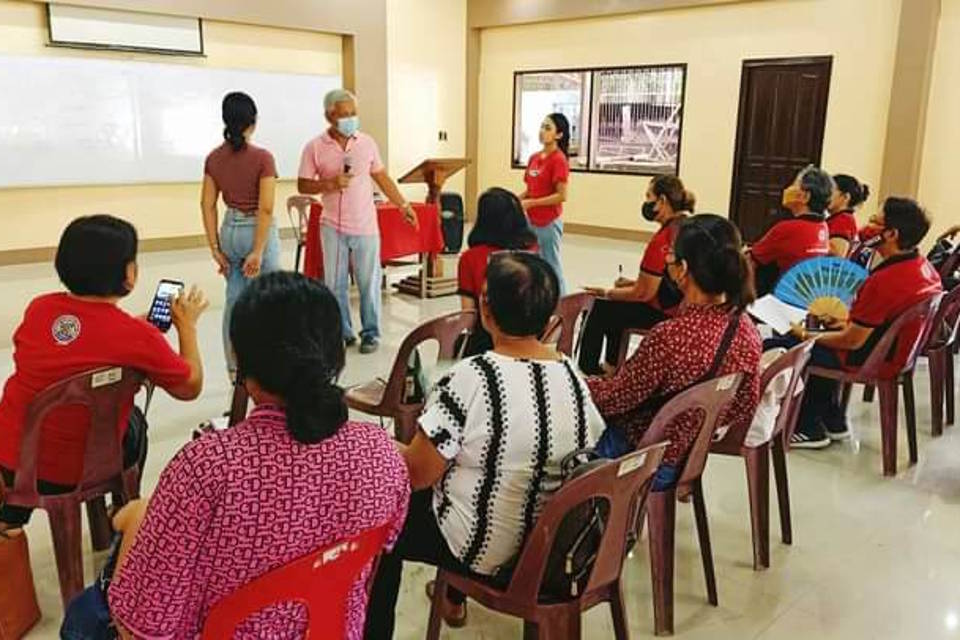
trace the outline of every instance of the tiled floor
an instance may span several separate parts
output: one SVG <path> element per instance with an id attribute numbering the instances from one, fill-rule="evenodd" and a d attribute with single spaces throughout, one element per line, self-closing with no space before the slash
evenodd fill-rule
<path id="1" fill-rule="evenodd" d="M 678 510 L 676 585 L 676 637 L 681 638 L 787 639 L 809 637 L 848 639 L 927 639 L 960 636 L 960 430 L 951 427 L 939 440 L 929 438 L 929 405 L 926 369 L 917 374 L 920 435 L 920 464 L 908 469 L 905 442 L 901 436 L 900 473 L 894 480 L 881 477 L 877 405 L 854 401 L 850 407 L 855 440 L 820 452 L 793 452 L 789 457 L 794 523 L 794 545 L 779 544 L 775 500 L 772 505 L 772 568 L 760 573 L 752 571 L 746 483 L 741 461 L 711 457 L 704 480 L 717 570 L 720 607 L 707 605 L 690 507 L 681 504 Z M 142 255 L 141 284 L 124 306 L 133 311 L 145 311 L 157 279 L 169 276 L 199 283 L 209 294 L 214 304 L 200 322 L 207 381 L 202 400 L 184 405 L 160 394 L 150 412 L 151 449 L 144 480 L 145 492 L 150 493 L 165 462 L 187 441 L 196 423 L 223 411 L 228 401 L 220 339 L 220 315 L 223 299 L 222 286 L 203 250 Z M 348 384 L 386 373 L 401 339 L 416 323 L 457 306 L 452 298 L 424 302 L 390 293 L 384 297 L 384 347 L 374 357 L 350 353 L 343 381 Z M 618 263 L 631 272 L 641 251 L 633 243 L 569 236 L 565 238 L 564 255 L 569 287 L 603 283 L 616 276 Z M 51 265 L 0 268 L 0 375 L 6 376 L 11 366 L 9 338 L 29 297 L 56 286 Z M 46 517 L 38 512 L 28 528 L 34 572 L 44 616 L 29 638 L 55 638 L 61 611 Z M 422 587 L 433 571 L 411 564 L 405 574 L 398 614 L 398 638 L 423 638 L 428 608 Z M 633 637 L 652 636 L 649 564 L 643 551 L 627 562 L 628 612 Z M 468 625 L 463 630 L 443 632 L 447 638 L 520 638 L 521 624 L 471 604 Z M 585 614 L 585 638 L 613 638 L 608 609 L 602 606 Z M 87 553 L 87 576 L 98 559 Z"/>

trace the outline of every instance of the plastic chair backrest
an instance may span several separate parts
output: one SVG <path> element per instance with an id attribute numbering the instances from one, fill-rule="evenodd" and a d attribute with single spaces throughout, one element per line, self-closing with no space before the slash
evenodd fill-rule
<path id="1" fill-rule="evenodd" d="M 557 350 L 569 357 L 573 357 L 573 353 L 587 316 L 592 309 L 595 299 L 592 294 L 585 292 L 580 292 L 560 298 L 556 312 L 543 335 L 542 341 L 548 343 L 557 340 Z M 583 318 L 580 331 L 577 331 L 577 321 Z"/>
<path id="2" fill-rule="evenodd" d="M 945 279 L 953 275 L 953 274 L 960 266 L 960 241 L 954 247 L 951 253 L 941 266 L 939 273 L 942 279 Z"/>
<path id="3" fill-rule="evenodd" d="M 960 331 L 960 285 L 944 294 L 932 324 L 924 351 L 931 348 L 937 348 L 954 344 L 957 338 L 958 331 Z"/>
<path id="4" fill-rule="evenodd" d="M 654 474 L 662 459 L 667 443 L 660 442 L 603 464 L 563 485 L 546 503 L 522 550 L 503 598 L 524 607 L 535 607 L 538 601 L 547 564 L 556 535 L 565 516 L 574 508 L 593 498 L 605 500 L 609 506 L 608 516 L 594 564 L 586 587 L 580 597 L 589 599 L 591 591 L 606 587 L 620 576 L 625 555 L 627 534 L 632 530 L 638 509 L 646 498 Z"/>
<path id="5" fill-rule="evenodd" d="M 311 207 L 316 201 L 313 197 L 305 195 L 294 195 L 287 198 L 286 205 L 288 215 L 298 243 L 302 243 L 305 241 L 308 221 Z M 297 211 L 297 218 L 295 219 L 292 212 Z"/>
<path id="6" fill-rule="evenodd" d="M 907 358 L 901 371 L 906 371 L 912 369 L 923 345 L 927 343 L 927 337 L 932 329 L 934 317 L 943 294 L 936 294 L 909 308 L 896 318 L 872 350 L 858 371 L 858 376 L 863 378 L 880 379 L 887 378 L 882 373 L 888 357 L 904 330 L 914 326 L 918 323 L 922 323 L 921 330 L 916 333 L 910 347 Z"/>
<path id="7" fill-rule="evenodd" d="M 56 408 L 67 406 L 84 406 L 89 410 L 90 426 L 83 458 L 83 469 L 79 485 L 69 494 L 59 494 L 55 497 L 62 500 L 66 495 L 81 494 L 88 490 L 123 475 L 123 445 L 118 437 L 118 425 L 127 403 L 131 401 L 145 380 L 143 373 L 130 368 L 112 367 L 80 373 L 49 387 L 38 394 L 27 407 L 21 438 L 20 456 L 13 489 L 7 493 L 5 500 L 10 503 L 25 506 L 43 506 L 46 497 L 37 491 L 37 464 L 42 426 L 47 415 Z"/>
<path id="8" fill-rule="evenodd" d="M 457 342 L 460 337 L 473 331 L 478 323 L 477 313 L 471 310 L 453 312 L 426 322 L 410 332 L 400 345 L 383 393 L 383 404 L 388 407 L 397 407 L 401 405 L 404 391 L 408 363 L 413 352 L 419 345 L 435 339 L 439 343 L 438 360 L 450 361 L 459 359 L 467 341 Z"/>
<path id="9" fill-rule="evenodd" d="M 668 440 L 667 427 L 679 416 L 688 412 L 696 412 L 700 422 L 699 432 L 688 454 L 677 484 L 683 485 L 699 478 L 703 471 L 713 436 L 723 411 L 735 396 L 743 377 L 743 373 L 735 373 L 702 382 L 677 395 L 661 408 L 639 442 L 637 447 L 644 447 L 656 442 Z"/>
<path id="10" fill-rule="evenodd" d="M 214 605 L 203 626 L 202 640 L 220 640 L 233 637 L 235 629 L 249 617 L 272 605 L 291 602 L 302 605 L 307 609 L 309 622 L 306 637 L 323 638 L 344 638 L 349 593 L 362 571 L 383 548 L 391 527 L 388 523 L 358 535 L 313 552 L 264 574 L 221 599 Z"/>

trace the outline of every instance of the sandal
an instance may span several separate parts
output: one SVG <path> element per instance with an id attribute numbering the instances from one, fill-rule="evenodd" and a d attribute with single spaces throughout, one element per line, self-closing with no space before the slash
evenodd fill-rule
<path id="1" fill-rule="evenodd" d="M 467 612 L 466 601 L 461 605 L 452 604 L 448 599 L 443 607 L 442 616 L 446 624 L 452 628 L 461 628 L 466 625 L 467 619 Z M 425 591 L 428 598 L 433 601 L 435 590 L 435 581 L 431 580 L 426 584 Z"/>

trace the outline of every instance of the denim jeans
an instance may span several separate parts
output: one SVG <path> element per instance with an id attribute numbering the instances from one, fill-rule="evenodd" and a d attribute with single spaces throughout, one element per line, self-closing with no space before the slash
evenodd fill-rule
<path id="1" fill-rule="evenodd" d="M 236 373 L 236 363 L 229 335 L 231 313 L 234 304 L 250 280 L 243 273 L 243 263 L 253 248 L 257 222 L 257 215 L 248 215 L 233 209 L 228 209 L 225 214 L 220 232 L 220 247 L 230 263 L 229 271 L 226 275 L 226 296 L 223 317 L 222 337 L 225 357 L 231 377 Z M 279 237 L 276 227 L 272 225 L 269 229 L 261 263 L 261 273 L 280 270 L 280 248 Z"/>
<path id="2" fill-rule="evenodd" d="M 530 224 L 531 228 L 536 236 L 540 255 L 554 270 L 559 280 L 561 297 L 566 294 L 566 287 L 563 275 L 560 248 L 563 231 L 563 224 L 561 219 L 557 218 L 549 224 L 542 227 Z"/>
<path id="3" fill-rule="evenodd" d="M 360 295 L 361 339 L 377 340 L 380 336 L 381 290 L 382 270 L 380 262 L 380 235 L 345 235 L 329 225 L 322 225 L 324 282 L 335 295 L 340 307 L 344 340 L 355 338 L 350 312 L 349 287 L 349 269 L 351 254 L 354 273 Z"/>

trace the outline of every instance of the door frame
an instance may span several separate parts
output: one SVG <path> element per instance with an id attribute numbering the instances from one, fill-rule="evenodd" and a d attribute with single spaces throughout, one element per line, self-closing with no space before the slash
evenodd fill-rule
<path id="1" fill-rule="evenodd" d="M 745 116 L 745 108 L 748 96 L 748 88 L 744 78 L 748 69 L 774 64 L 780 66 L 796 66 L 827 63 L 828 80 L 825 97 L 826 107 L 824 113 L 824 130 L 821 136 L 814 164 L 820 165 L 822 158 L 823 145 L 829 108 L 830 86 L 832 82 L 832 73 L 833 55 L 823 55 L 821 56 L 808 56 L 744 59 L 742 63 L 741 72 L 734 154 L 728 217 L 734 224 L 739 224 L 739 220 L 735 220 L 738 191 L 737 187 L 740 175 L 739 158 L 745 142 L 746 133 Z"/>

